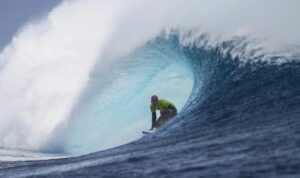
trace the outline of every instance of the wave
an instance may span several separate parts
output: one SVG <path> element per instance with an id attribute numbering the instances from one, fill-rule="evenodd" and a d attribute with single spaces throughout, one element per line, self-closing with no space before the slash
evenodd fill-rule
<path id="1" fill-rule="evenodd" d="M 102 1 L 65 1 L 41 21 L 29 23 L 0 54 L 0 113 L 1 117 L 0 146 L 12 150 L 19 154 L 19 149 L 31 150 L 28 157 L 28 152 L 20 153 L 22 157 L 42 158 L 38 152 L 36 156 L 32 151 L 41 152 L 60 153 L 74 157 L 36 162 L 14 162 L 15 168 L 1 167 L 7 170 L 7 176 L 23 168 L 21 173 L 29 176 L 35 174 L 56 175 L 55 171 L 70 176 L 74 172 L 81 176 L 87 167 L 89 172 L 108 176 L 113 174 L 102 170 L 116 170 L 115 175 L 123 171 L 124 175 L 159 175 L 163 174 L 196 175 L 200 169 L 213 170 L 217 167 L 219 172 L 230 177 L 237 171 L 232 169 L 228 172 L 226 165 L 241 165 L 244 171 L 264 169 L 267 175 L 277 172 L 284 174 L 291 173 L 299 174 L 299 160 L 297 155 L 299 131 L 299 96 L 300 86 L 299 39 L 296 32 L 298 17 L 278 10 L 289 5 L 275 0 L 272 6 L 273 12 L 282 12 L 280 18 L 295 21 L 282 32 L 281 23 L 277 23 L 278 15 L 271 16 L 268 24 L 264 23 L 266 3 L 236 2 L 233 8 L 228 1 L 213 3 L 206 1 L 175 1 L 171 4 L 164 2 L 157 8 L 157 1 L 118 3 Z M 180 110 L 179 115 L 153 135 L 142 137 L 141 130 L 150 128 L 149 98 L 153 93 L 174 101 Z M 140 172 L 156 161 L 174 163 L 172 168 L 168 165 L 154 166 L 147 172 Z M 273 28 L 251 28 L 265 24 Z M 138 165 L 140 169 L 131 169 L 131 163 Z M 256 11 L 259 18 L 248 17 Z M 122 163 L 126 163 L 125 169 L 119 170 Z M 204 171 L 203 176 L 213 176 Z M 228 13 L 234 9 L 236 13 Z M 245 14 L 239 17 L 235 14 Z"/>
<path id="2" fill-rule="evenodd" d="M 143 57 L 153 54 L 163 54 L 168 55 L 164 59 L 168 63 L 174 64 L 174 57 L 184 62 L 179 65 L 190 64 L 183 71 L 190 69 L 193 73 L 193 89 L 187 92 L 189 99 L 183 103 L 181 112 L 163 127 L 155 133 L 124 145 L 98 152 L 65 159 L 50 160 L 40 161 L 38 168 L 35 162 L 15 162 L 15 168 L 7 170 L 6 175 L 22 169 L 22 176 L 38 175 L 49 176 L 62 175 L 66 176 L 77 175 L 91 175 L 112 176 L 116 175 L 131 176 L 161 176 L 166 175 L 213 176 L 224 175 L 232 177 L 237 174 L 244 176 L 250 173 L 254 176 L 267 176 L 299 174 L 299 159 L 295 152 L 298 148 L 297 140 L 300 123 L 298 119 L 300 114 L 299 106 L 300 72 L 299 58 L 287 59 L 282 63 L 282 57 L 274 56 L 267 60 L 253 60 L 258 56 L 253 53 L 254 58 L 232 57 L 231 52 L 240 42 L 247 43 L 239 40 L 225 41 L 214 47 L 199 45 L 206 37 L 201 36 L 194 43 L 188 44 L 182 43 L 180 34 L 174 33 L 167 36 L 161 35 L 130 55 L 130 61 L 141 53 Z M 120 71 L 141 69 L 144 74 L 147 70 L 140 66 L 128 67 L 129 63 L 124 60 L 126 67 L 122 66 Z M 135 91 L 137 99 L 147 89 L 143 88 L 139 91 Z M 168 161 L 170 164 L 152 166 L 153 163 Z M 136 75 L 135 71 L 130 71 L 134 79 L 140 79 L 140 75 Z M 157 66 L 151 67 L 151 71 L 162 65 L 161 63 Z M 218 167 L 218 172 L 211 171 Z M 234 165 L 240 165 L 237 170 Z M 178 80 L 179 84 L 185 80 Z M 155 84 L 161 83 L 158 79 Z M 71 147 L 76 142 L 71 142 Z M 131 169 L 134 164 L 136 169 Z M 82 122 L 77 125 L 83 126 Z M 110 172 L 104 170 L 115 170 Z M 154 56 L 150 55 L 150 60 Z"/>

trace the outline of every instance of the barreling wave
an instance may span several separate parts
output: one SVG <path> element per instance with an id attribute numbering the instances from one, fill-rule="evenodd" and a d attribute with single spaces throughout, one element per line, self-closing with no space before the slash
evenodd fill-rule
<path id="1" fill-rule="evenodd" d="M 214 2 L 202 0 L 162 2 L 156 1 L 132 1 L 115 3 L 115 1 L 65 1 L 38 22 L 28 24 L 0 54 L 0 112 L 1 116 L 0 137 L 0 160 L 12 160 L 0 162 L 0 176 L 11 177 L 37 176 L 47 177 L 66 176 L 141 177 L 145 176 L 154 177 L 164 176 L 177 177 L 270 177 L 299 176 L 300 164 L 299 146 L 300 110 L 300 66 L 298 22 L 296 1 L 288 3 L 277 1 L 271 5 L 267 2 L 234 2 L 228 1 Z M 149 110 L 149 97 L 153 94 L 169 99 L 179 108 L 180 113 L 152 135 L 142 135 L 141 131 L 149 128 L 151 124 L 151 114 Z M 283 30 L 278 17 L 292 23 Z M 290 13 L 285 13 L 284 7 L 289 8 Z"/>
<path id="2" fill-rule="evenodd" d="M 266 176 L 299 175 L 299 157 L 296 153 L 299 148 L 299 144 L 296 138 L 299 137 L 300 95 L 300 67 L 299 58 L 288 59 L 282 63 L 282 57 L 274 56 L 267 60 L 259 60 L 259 57 L 255 57 L 255 62 L 248 54 L 244 60 L 242 56 L 233 57 L 230 52 L 235 48 L 235 44 L 246 41 L 225 41 L 216 46 L 202 46 L 198 43 L 206 38 L 201 37 L 193 43 L 183 44 L 179 34 L 175 33 L 168 36 L 160 36 L 148 43 L 145 47 L 155 46 L 162 50 L 169 49 L 175 50 L 177 55 L 183 55 L 187 58 L 194 76 L 193 88 L 187 101 L 178 115 L 154 134 L 146 136 L 138 140 L 115 148 L 76 157 L 64 159 L 41 161 L 37 168 L 34 162 L 16 162 L 14 168 L 5 168 L 8 176 L 25 166 L 30 172 L 25 172 L 27 176 L 34 175 L 51 176 L 62 175 L 66 176 L 77 175 L 86 175 L 111 176 L 115 175 L 132 176 L 160 176 L 164 175 L 215 176 L 246 176 L 250 173 L 254 176 Z M 152 163 L 161 163 L 156 166 Z M 160 165 L 165 162 L 169 164 Z"/>

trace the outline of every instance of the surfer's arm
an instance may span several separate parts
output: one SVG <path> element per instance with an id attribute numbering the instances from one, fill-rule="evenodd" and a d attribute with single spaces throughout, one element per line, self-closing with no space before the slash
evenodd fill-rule
<path id="1" fill-rule="evenodd" d="M 157 118 L 156 113 L 157 112 L 152 112 L 152 125 L 151 130 L 154 129 L 156 121 L 156 116 Z"/>

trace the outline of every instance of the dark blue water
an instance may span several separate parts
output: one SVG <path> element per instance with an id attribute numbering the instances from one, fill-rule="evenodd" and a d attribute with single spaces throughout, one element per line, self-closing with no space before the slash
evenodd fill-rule
<path id="1" fill-rule="evenodd" d="M 269 62 L 259 61 L 266 58 L 264 55 L 256 56 L 256 50 L 251 51 L 253 55 L 235 57 L 231 57 L 231 51 L 241 43 L 245 43 L 244 48 L 239 49 L 242 54 L 248 44 L 242 39 L 238 39 L 225 42 L 214 47 L 203 46 L 198 48 L 196 43 L 184 46 L 180 45 L 177 34 L 167 39 L 159 38 L 150 43 L 170 45 L 188 58 L 192 64 L 195 80 L 194 88 L 187 103 L 179 115 L 154 134 L 148 135 L 134 142 L 114 148 L 81 156 L 50 160 L 30 161 L 0 162 L 0 177 L 7 177 L 140 177 L 273 177 L 300 177 L 300 57 L 286 58 L 279 56 L 267 57 Z M 199 39 L 202 43 L 206 40 L 205 36 Z M 286 62 L 278 64 L 279 59 Z M 224 54 L 225 48 L 228 52 Z"/>

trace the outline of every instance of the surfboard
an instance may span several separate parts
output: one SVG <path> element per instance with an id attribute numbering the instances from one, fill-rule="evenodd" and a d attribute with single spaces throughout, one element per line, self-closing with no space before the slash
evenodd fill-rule
<path id="1" fill-rule="evenodd" d="M 151 134 L 155 132 L 154 130 L 150 131 L 142 131 L 143 134 Z"/>

